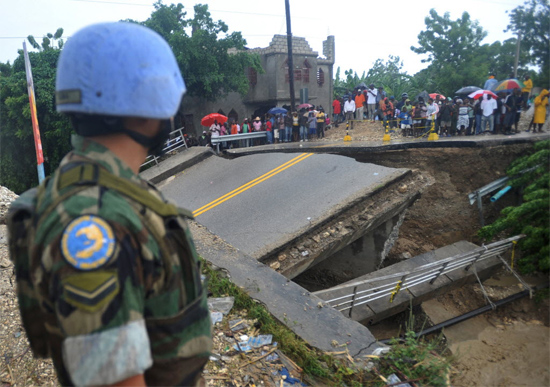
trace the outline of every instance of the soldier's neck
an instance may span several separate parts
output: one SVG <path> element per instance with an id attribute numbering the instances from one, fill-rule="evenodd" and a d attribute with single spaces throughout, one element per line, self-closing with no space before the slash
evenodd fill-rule
<path id="1" fill-rule="evenodd" d="M 102 136 L 94 137 L 92 140 L 104 146 L 130 167 L 134 173 L 138 174 L 141 166 L 145 160 L 148 154 L 148 149 L 133 140 L 125 134 L 114 134 L 107 136 Z"/>

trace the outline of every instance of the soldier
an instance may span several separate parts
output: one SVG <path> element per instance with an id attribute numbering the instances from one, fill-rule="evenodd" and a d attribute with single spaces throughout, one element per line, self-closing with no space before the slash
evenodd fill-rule
<path id="1" fill-rule="evenodd" d="M 139 169 L 148 154 L 159 154 L 169 135 L 171 119 L 177 111 L 186 88 L 170 46 L 156 33 L 136 24 L 119 22 L 93 25 L 78 31 L 65 45 L 58 62 L 56 90 L 57 110 L 70 116 L 77 135 L 73 136 L 73 151 L 66 155 L 53 175 L 36 189 L 26 192 L 12 206 L 8 219 L 10 254 L 15 264 L 21 315 L 34 354 L 39 357 L 52 357 L 61 385 L 195 385 L 203 381 L 201 373 L 211 350 L 211 325 L 197 257 L 185 219 L 192 215 L 167 202 L 157 190 L 138 176 Z"/>

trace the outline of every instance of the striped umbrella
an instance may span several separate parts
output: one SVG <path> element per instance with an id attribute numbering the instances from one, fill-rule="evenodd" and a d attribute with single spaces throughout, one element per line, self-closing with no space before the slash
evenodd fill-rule
<path id="1" fill-rule="evenodd" d="M 520 81 L 516 79 L 506 79 L 498 84 L 494 91 L 498 92 L 499 91 L 509 91 L 513 89 L 521 89 L 525 87 L 525 85 Z"/>
<path id="2" fill-rule="evenodd" d="M 468 95 L 469 98 L 477 99 L 481 98 L 484 94 L 488 94 L 492 96 L 494 98 L 498 98 L 496 94 L 493 92 L 489 90 L 478 90 Z"/>

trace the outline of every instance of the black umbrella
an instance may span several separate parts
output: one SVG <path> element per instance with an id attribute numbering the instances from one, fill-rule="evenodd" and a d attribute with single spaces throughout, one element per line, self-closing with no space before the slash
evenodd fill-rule
<path id="1" fill-rule="evenodd" d="M 455 92 L 455 94 L 470 94 L 476 91 L 481 90 L 481 88 L 476 86 L 465 86 L 467 87 L 463 87 Z"/>
<path id="2" fill-rule="evenodd" d="M 428 92 L 424 90 L 416 96 L 415 100 L 418 101 L 421 96 L 425 103 L 427 103 L 428 99 L 430 98 Z"/>
<path id="3" fill-rule="evenodd" d="M 362 82 L 356 86 L 355 89 L 363 89 L 361 90 L 367 89 L 368 86 L 363 82 Z"/>

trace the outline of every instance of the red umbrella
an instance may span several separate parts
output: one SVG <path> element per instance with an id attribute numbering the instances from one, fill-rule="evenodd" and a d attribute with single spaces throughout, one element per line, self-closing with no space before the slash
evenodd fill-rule
<path id="1" fill-rule="evenodd" d="M 478 99 L 482 97 L 482 95 L 487 94 L 491 95 L 494 98 L 498 98 L 496 94 L 493 92 L 489 90 L 478 90 L 468 95 L 469 98 Z"/>
<path id="2" fill-rule="evenodd" d="M 298 109 L 306 108 L 310 108 L 314 106 L 308 103 L 304 103 L 299 105 L 298 104 Z"/>
<path id="3" fill-rule="evenodd" d="M 220 124 L 223 124 L 228 121 L 228 117 L 218 113 L 212 113 L 207 115 L 201 119 L 201 125 L 209 127 L 213 124 L 215 120 Z"/>
<path id="4" fill-rule="evenodd" d="M 429 94 L 429 97 L 435 100 L 437 97 L 438 95 L 439 97 L 439 99 L 443 99 L 444 101 L 445 97 L 445 96 L 441 94 L 437 93 L 433 93 Z"/>

